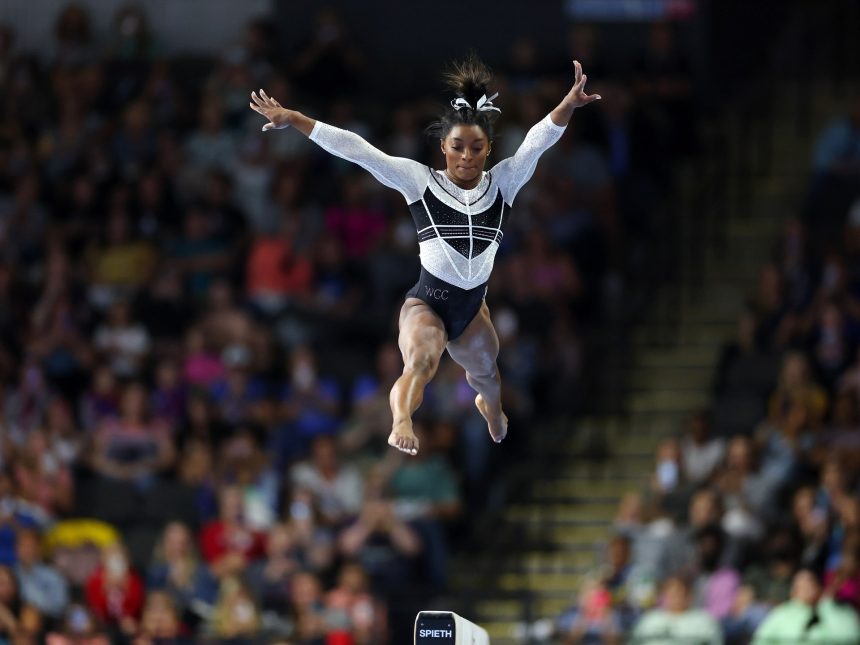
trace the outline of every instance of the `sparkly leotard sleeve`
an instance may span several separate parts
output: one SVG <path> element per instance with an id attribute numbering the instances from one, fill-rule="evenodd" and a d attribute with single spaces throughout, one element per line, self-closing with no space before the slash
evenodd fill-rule
<path id="1" fill-rule="evenodd" d="M 385 186 L 396 189 L 403 194 L 409 204 L 418 199 L 427 183 L 428 167 L 413 160 L 388 155 L 373 146 L 357 134 L 317 121 L 309 137 L 313 141 L 329 153 L 355 163 L 368 171 Z"/>
<path id="2" fill-rule="evenodd" d="M 505 202 L 511 206 L 516 195 L 525 183 L 530 179 L 534 172 L 540 157 L 545 151 L 559 139 L 565 130 L 567 126 L 559 126 L 552 122 L 551 118 L 548 114 L 543 120 L 530 129 L 521 145 L 513 156 L 499 162 L 492 170 Z"/>

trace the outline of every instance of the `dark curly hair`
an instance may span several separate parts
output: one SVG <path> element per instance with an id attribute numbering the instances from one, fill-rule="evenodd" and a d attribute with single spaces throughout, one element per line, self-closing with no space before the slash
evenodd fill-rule
<path id="1" fill-rule="evenodd" d="M 482 96 L 490 97 L 489 85 L 492 80 L 491 70 L 472 52 L 464 60 L 452 62 L 450 69 L 443 76 L 446 85 L 450 87 L 456 97 L 465 99 L 472 107 L 461 107 L 459 110 L 450 105 L 441 116 L 424 130 L 428 137 L 444 139 L 454 126 L 462 124 L 469 125 L 476 125 L 482 128 L 491 142 L 494 137 L 494 123 L 500 113 L 494 110 L 477 111 L 477 104 Z"/>

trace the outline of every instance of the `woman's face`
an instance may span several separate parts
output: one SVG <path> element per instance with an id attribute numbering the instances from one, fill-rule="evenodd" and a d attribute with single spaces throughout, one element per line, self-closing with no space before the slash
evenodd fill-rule
<path id="1" fill-rule="evenodd" d="M 743 437 L 737 437 L 731 441 L 729 445 L 727 461 L 729 466 L 737 470 L 748 471 L 751 467 L 751 455 L 749 442 Z"/>
<path id="2" fill-rule="evenodd" d="M 165 530 L 163 539 L 164 543 L 163 545 L 165 556 L 168 559 L 183 557 L 188 554 L 190 545 L 190 538 L 187 527 L 179 523 L 171 523 Z"/>
<path id="3" fill-rule="evenodd" d="M 127 387 L 123 393 L 121 407 L 124 417 L 131 419 L 139 419 L 144 416 L 146 409 L 147 393 L 144 387 L 138 384 L 132 384 Z"/>
<path id="4" fill-rule="evenodd" d="M 441 148 L 446 160 L 446 170 L 450 178 L 463 188 L 470 188 L 476 185 L 482 174 L 491 146 L 486 134 L 480 126 L 460 124 L 453 127 L 446 137 L 441 141 Z"/>
<path id="5" fill-rule="evenodd" d="M 316 603 L 320 596 L 320 585 L 318 580 L 313 574 L 303 573 L 299 573 L 294 576 L 292 582 L 291 589 L 294 602 L 297 607 L 306 607 Z"/>
<path id="6" fill-rule="evenodd" d="M 804 488 L 798 491 L 795 495 L 793 501 L 793 516 L 799 521 L 809 516 L 813 511 L 815 502 L 814 493 L 809 489 Z"/>
<path id="7" fill-rule="evenodd" d="M 783 379 L 786 385 L 790 387 L 798 387 L 804 385 L 807 379 L 807 366 L 805 358 L 799 354 L 792 354 L 787 357 L 783 366 Z"/>
<path id="8" fill-rule="evenodd" d="M 687 610 L 689 602 L 689 593 L 684 583 L 677 579 L 673 579 L 668 580 L 664 589 L 664 606 L 665 610 L 671 613 L 680 613 Z"/>
<path id="9" fill-rule="evenodd" d="M 821 590 L 819 583 L 813 574 L 808 571 L 804 570 L 797 573 L 793 579 L 791 595 L 792 599 L 799 601 L 811 606 L 817 602 L 820 596 Z"/>

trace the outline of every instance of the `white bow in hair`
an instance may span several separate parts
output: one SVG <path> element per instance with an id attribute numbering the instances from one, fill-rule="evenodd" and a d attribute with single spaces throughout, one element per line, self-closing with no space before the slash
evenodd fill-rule
<path id="1" fill-rule="evenodd" d="M 472 105 L 464 98 L 460 97 L 451 101 L 451 104 L 454 109 L 458 111 L 463 108 L 475 109 L 478 111 L 491 111 L 502 112 L 499 108 L 493 106 L 492 102 L 498 95 L 498 91 L 488 98 L 485 93 L 479 100 L 476 108 L 472 108 Z"/>

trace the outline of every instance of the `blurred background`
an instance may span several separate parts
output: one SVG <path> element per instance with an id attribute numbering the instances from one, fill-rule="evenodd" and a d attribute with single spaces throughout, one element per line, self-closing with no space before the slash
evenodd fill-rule
<path id="1" fill-rule="evenodd" d="M 566 0 L 408 3 L 289 0 L 1 0 L 0 5 L 0 644 L 279 643 L 297 645 L 402 645 L 419 609 L 452 609 L 489 629 L 493 643 L 860 643 L 860 592 L 860 41 L 860 4 L 847 0 Z M 415 419 L 422 453 L 410 459 L 388 448 L 388 391 L 402 368 L 396 337 L 396 312 L 418 274 L 416 231 L 402 197 L 289 130 L 261 134 L 262 118 L 248 108 L 249 92 L 262 87 L 284 105 L 360 134 L 389 153 L 437 165 L 436 145 L 421 133 L 446 102 L 439 73 L 472 48 L 494 69 L 502 116 L 495 158 L 506 158 L 572 85 L 572 59 L 580 60 L 601 101 L 580 111 L 520 194 L 497 259 L 487 298 L 501 342 L 500 362 L 511 434 L 499 447 L 491 442 L 460 368 L 444 360 Z"/>

